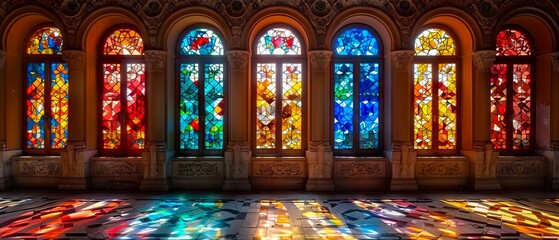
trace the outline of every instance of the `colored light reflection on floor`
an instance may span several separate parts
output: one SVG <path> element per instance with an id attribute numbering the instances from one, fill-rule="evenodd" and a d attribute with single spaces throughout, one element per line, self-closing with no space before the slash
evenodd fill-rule
<path id="1" fill-rule="evenodd" d="M 244 196 L 230 199 L 171 198 L 151 196 L 147 198 L 83 198 L 30 196 L 22 197 L 0 197 L 0 238 L 48 238 L 131 239 L 254 239 L 262 240 L 281 239 L 494 239 L 559 238 L 559 198 L 506 198 L 481 200 L 475 199 L 452 198 L 348 199 L 329 199 L 313 197 L 276 199 L 272 198 L 261 199 Z"/>

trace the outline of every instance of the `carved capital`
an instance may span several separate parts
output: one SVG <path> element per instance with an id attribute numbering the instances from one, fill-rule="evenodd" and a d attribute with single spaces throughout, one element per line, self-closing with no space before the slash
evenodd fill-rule
<path id="1" fill-rule="evenodd" d="M 7 56 L 6 51 L 0 50 L 0 70 L 1 70 L 5 69 L 6 58 Z"/>
<path id="2" fill-rule="evenodd" d="M 165 51 L 157 50 L 146 50 L 145 52 L 144 50 L 144 55 L 146 62 L 147 69 L 148 71 L 157 72 L 161 72 L 165 70 L 167 59 L 167 54 Z"/>
<path id="3" fill-rule="evenodd" d="M 411 66 L 415 52 L 416 51 L 410 50 L 402 50 L 398 51 L 395 51 L 391 52 L 392 63 L 394 71 L 395 70 L 408 70 L 412 67 Z"/>
<path id="4" fill-rule="evenodd" d="M 71 70 L 82 70 L 85 68 L 86 54 L 84 51 L 76 50 L 63 50 L 62 53 L 64 61 L 66 62 Z"/>
<path id="5" fill-rule="evenodd" d="M 162 152 L 166 151 L 166 142 L 149 141 L 146 146 L 145 151 L 156 152 Z"/>
<path id="6" fill-rule="evenodd" d="M 309 143 L 309 151 L 312 152 L 320 152 L 318 151 L 325 152 L 331 152 L 331 147 L 329 142 L 311 141 Z"/>
<path id="7" fill-rule="evenodd" d="M 484 50 L 482 51 L 478 51 L 473 53 L 472 56 L 475 69 L 480 70 L 484 70 L 489 71 L 496 58 L 497 51 L 493 50 Z"/>
<path id="8" fill-rule="evenodd" d="M 391 146 L 393 151 L 401 152 L 402 150 L 407 151 L 413 151 L 413 146 L 411 142 L 403 141 L 393 141 Z"/>
<path id="9" fill-rule="evenodd" d="M 474 141 L 473 144 L 473 150 L 477 151 L 481 151 L 492 150 L 493 146 L 491 142 L 489 141 Z"/>
<path id="10" fill-rule="evenodd" d="M 552 54 L 552 67 L 553 71 L 558 72 L 559 72 L 559 52 L 555 52 L 553 53 Z M 0 58 L 1 59 L 1 53 L 0 55 Z M 0 65 L 1 63 L 1 61 L 2 60 L 0 60 Z"/>
<path id="11" fill-rule="evenodd" d="M 232 69 L 241 70 L 245 70 L 246 72 L 248 65 L 249 53 L 248 51 L 240 50 L 231 50 L 227 52 L 227 56 L 228 62 Z"/>
<path id="12" fill-rule="evenodd" d="M 328 70 L 332 54 L 332 51 L 318 50 L 316 51 L 311 51 L 309 52 L 309 56 L 311 63 L 312 68 L 324 70 Z"/>

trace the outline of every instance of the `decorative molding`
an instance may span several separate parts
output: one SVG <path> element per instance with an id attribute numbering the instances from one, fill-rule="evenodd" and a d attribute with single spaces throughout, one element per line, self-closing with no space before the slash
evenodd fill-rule
<path id="1" fill-rule="evenodd" d="M 173 176 L 182 177 L 208 176 L 219 176 L 221 175 L 219 170 L 218 163 L 196 162 L 187 162 L 185 163 L 175 163 L 173 166 Z"/>
<path id="2" fill-rule="evenodd" d="M 399 71 L 410 71 L 411 69 L 411 65 L 413 61 L 413 58 L 415 54 L 415 51 L 411 50 L 398 50 L 400 51 L 395 51 L 391 52 L 392 61 L 393 69 Z"/>
<path id="3" fill-rule="evenodd" d="M 255 176 L 265 176 L 274 177 L 278 176 L 282 177 L 287 176 L 303 176 L 304 174 L 303 169 L 304 171 L 303 163 L 293 162 L 288 162 L 278 161 L 275 162 L 256 163 L 256 170 L 254 173 Z"/>
<path id="4" fill-rule="evenodd" d="M 336 176 L 349 177 L 377 177 L 386 175 L 386 167 L 385 163 L 379 162 L 354 161 L 356 162 L 345 163 L 341 162 L 336 162 L 335 173 Z"/>
<path id="5" fill-rule="evenodd" d="M 475 69 L 489 71 L 494 62 L 496 58 L 497 51 L 493 50 L 482 50 L 484 51 L 479 51 L 472 53 L 473 61 Z"/>
<path id="6" fill-rule="evenodd" d="M 559 52 L 555 52 L 553 53 L 552 54 L 552 67 L 553 71 L 558 72 L 559 72 Z"/>
<path id="7" fill-rule="evenodd" d="M 0 50 L 0 70 L 4 70 L 5 68 L 7 54 L 6 51 L 2 50 Z"/>
<path id="8" fill-rule="evenodd" d="M 69 68 L 75 70 L 85 70 L 86 54 L 84 51 L 74 50 L 63 50 L 62 53 L 64 61 L 68 64 Z"/>
<path id="9" fill-rule="evenodd" d="M 34 161 L 20 161 L 20 167 L 19 174 L 23 175 L 44 176 L 59 176 L 61 173 L 61 163 L 52 161 L 44 160 L 36 160 Z"/>
<path id="10" fill-rule="evenodd" d="M 230 65 L 232 69 L 248 71 L 248 65 L 249 53 L 248 51 L 240 50 L 231 50 L 227 52 L 227 56 L 228 62 Z"/>
<path id="11" fill-rule="evenodd" d="M 330 63 L 332 55 L 332 51 L 320 50 L 316 50 L 318 51 L 309 51 L 308 55 L 309 55 L 310 60 L 312 68 L 317 69 L 324 70 L 328 70 L 330 66 Z"/>
<path id="12" fill-rule="evenodd" d="M 166 64 L 167 60 L 167 53 L 166 51 L 158 50 L 146 50 L 144 51 L 144 55 L 146 62 L 146 64 L 148 71 L 156 72 L 160 72 L 165 71 Z"/>
<path id="13" fill-rule="evenodd" d="M 540 161 L 533 161 L 517 160 L 515 161 L 500 161 L 498 165 L 497 175 L 501 177 L 504 176 L 543 176 L 543 169 L 542 165 Z"/>
<path id="14" fill-rule="evenodd" d="M 133 175 L 142 174 L 142 169 L 139 162 L 135 163 L 123 161 L 112 161 L 104 162 L 104 160 L 97 161 L 96 171 L 97 175 L 113 176 L 126 175 Z"/>
<path id="15" fill-rule="evenodd" d="M 466 173 L 464 168 L 464 164 L 457 162 L 430 161 L 426 162 L 421 162 L 417 161 L 417 176 L 463 176 L 468 173 Z"/>

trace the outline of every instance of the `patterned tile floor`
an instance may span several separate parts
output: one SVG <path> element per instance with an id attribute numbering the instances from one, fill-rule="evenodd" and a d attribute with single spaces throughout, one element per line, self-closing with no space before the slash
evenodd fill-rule
<path id="1" fill-rule="evenodd" d="M 424 239 L 559 239 L 559 192 L 442 193 L 426 193 L 420 192 L 405 194 L 386 193 L 366 194 L 263 193 L 245 194 L 169 193 L 82 193 L 16 192 L 0 192 L 0 239 L 213 239 Z"/>

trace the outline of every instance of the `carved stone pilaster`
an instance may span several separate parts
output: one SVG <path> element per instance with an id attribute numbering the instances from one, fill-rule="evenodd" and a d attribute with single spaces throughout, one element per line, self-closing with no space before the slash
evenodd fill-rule
<path id="1" fill-rule="evenodd" d="M 84 51 L 76 50 L 63 50 L 62 53 L 64 61 L 68 64 L 69 68 L 73 70 L 85 70 L 86 54 Z"/>
<path id="2" fill-rule="evenodd" d="M 497 51 L 493 50 L 484 50 L 482 51 L 478 51 L 473 53 L 472 56 L 475 69 L 489 71 L 496 58 Z"/>
<path id="3" fill-rule="evenodd" d="M 167 60 L 167 55 L 166 51 L 158 50 L 148 50 L 144 51 L 144 58 L 145 56 L 147 70 L 153 72 L 160 72 L 165 71 Z"/>
<path id="4" fill-rule="evenodd" d="M 248 51 L 240 50 L 231 50 L 227 52 L 227 57 L 229 65 L 233 70 L 248 70 L 248 65 L 249 53 Z"/>
<path id="5" fill-rule="evenodd" d="M 391 52 L 391 54 L 393 69 L 397 71 L 408 70 L 410 70 L 413 59 L 415 52 L 416 51 L 408 50 L 398 50 L 400 51 L 395 51 Z"/>
<path id="6" fill-rule="evenodd" d="M 559 52 L 556 52 L 552 53 L 552 68 L 554 72 L 559 72 Z"/>
<path id="7" fill-rule="evenodd" d="M 90 151 L 86 150 L 86 146 L 85 142 L 81 141 L 69 141 L 65 149 L 61 152 L 62 174 L 63 179 L 62 179 L 58 189 L 87 189 L 87 179 L 89 176 L 89 160 L 92 156 L 96 154 L 96 151 Z"/>
<path id="8" fill-rule="evenodd" d="M 332 179 L 333 165 L 333 153 L 330 146 L 329 142 L 318 142 L 314 141 L 309 143 L 309 149 L 306 153 L 306 157 L 308 165 L 308 175 L 309 177 L 307 181 L 306 188 L 307 191 L 333 191 L 334 187 Z"/>
<path id="9" fill-rule="evenodd" d="M 329 69 L 331 57 L 332 55 L 332 51 L 318 50 L 316 51 L 311 51 L 307 54 L 309 54 L 310 61 L 311 63 L 311 67 L 315 69 L 325 70 L 325 71 Z"/>
<path id="10" fill-rule="evenodd" d="M 251 153 L 250 148 L 248 142 L 229 142 L 227 149 L 224 155 L 225 167 L 225 175 L 226 179 L 222 190 L 229 191 L 249 191 L 251 188 L 248 178 L 250 166 Z"/>
<path id="11" fill-rule="evenodd" d="M 6 51 L 0 50 L 0 70 L 4 70 L 5 69 L 6 59 L 7 56 Z"/>
<path id="12" fill-rule="evenodd" d="M 390 188 L 392 190 L 417 190 L 418 185 L 415 179 L 415 167 L 417 159 L 417 152 L 413 148 L 412 142 L 402 141 L 393 141 L 391 147 L 391 151 L 387 151 L 386 154 L 389 160 L 392 170 Z"/>
<path id="13" fill-rule="evenodd" d="M 469 168 L 471 189 L 476 190 L 497 190 L 502 188 L 499 181 L 496 177 L 499 154 L 498 152 L 493 150 L 492 143 L 489 141 L 473 141 L 473 150 L 462 150 L 461 154 L 468 157 L 470 166 Z"/>
<path id="14" fill-rule="evenodd" d="M 142 154 L 143 170 L 143 178 L 139 188 L 143 191 L 164 191 L 168 190 L 167 175 L 167 160 L 166 162 L 167 156 L 167 149 L 166 142 L 161 142 L 152 141 L 148 142 L 144 151 Z"/>

